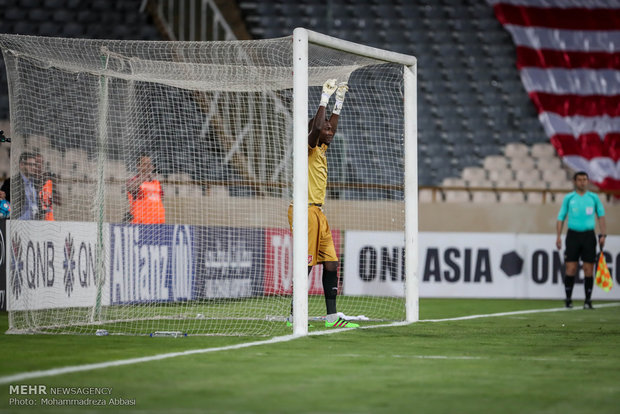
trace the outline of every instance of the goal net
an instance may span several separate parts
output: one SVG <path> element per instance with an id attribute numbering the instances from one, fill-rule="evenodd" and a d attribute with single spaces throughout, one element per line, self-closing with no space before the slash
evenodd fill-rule
<path id="1" fill-rule="evenodd" d="M 257 41 L 178 42 L 113 41 L 0 35 L 0 41 L 9 80 L 11 127 L 11 215 L 7 247 L 9 333 L 76 333 L 145 334 L 167 332 L 221 335 L 271 335 L 292 331 L 284 321 L 290 316 L 293 290 L 293 238 L 286 215 L 295 190 L 293 37 Z M 404 74 L 410 70 L 405 64 L 368 53 L 376 49 L 360 47 L 360 51 L 309 41 L 307 57 L 307 97 L 304 127 L 318 107 L 322 84 L 330 78 L 350 84 L 335 138 L 328 151 L 329 181 L 325 210 L 340 261 L 338 310 L 367 324 L 401 321 L 407 319 L 405 292 L 405 167 Z M 326 313 L 319 265 L 307 277 L 307 317 L 318 330 Z"/>

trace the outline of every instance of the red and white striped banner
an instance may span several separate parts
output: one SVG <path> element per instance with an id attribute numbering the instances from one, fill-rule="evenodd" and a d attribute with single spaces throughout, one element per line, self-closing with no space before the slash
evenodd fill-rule
<path id="1" fill-rule="evenodd" d="M 517 64 L 524 86 L 538 110 L 540 119 L 551 142 L 566 164 L 574 170 L 584 170 L 601 189 L 620 190 L 620 0 L 487 0 L 493 7 L 496 16 L 510 34 L 517 47 Z"/>

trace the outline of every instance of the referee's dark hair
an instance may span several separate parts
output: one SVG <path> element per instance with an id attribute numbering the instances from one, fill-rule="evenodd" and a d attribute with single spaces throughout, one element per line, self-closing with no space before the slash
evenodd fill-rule
<path id="1" fill-rule="evenodd" d="M 588 174 L 584 171 L 579 171 L 575 173 L 573 177 L 573 181 L 575 181 L 576 180 L 578 176 L 584 176 L 589 179 L 589 178 Z"/>

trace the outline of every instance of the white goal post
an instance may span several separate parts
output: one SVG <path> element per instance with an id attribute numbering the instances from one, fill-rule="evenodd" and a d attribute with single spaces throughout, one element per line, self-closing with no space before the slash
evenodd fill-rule
<path id="1" fill-rule="evenodd" d="M 325 209 L 338 259 L 338 311 L 363 325 L 414 322 L 419 319 L 418 258 L 417 62 L 415 57 L 361 45 L 300 28 L 289 37 L 249 41 L 167 42 L 70 39 L 0 34 L 0 45 L 7 71 L 11 121 L 11 216 L 7 240 L 7 308 L 9 312 L 9 333 L 52 333 L 93 334 L 100 329 L 113 334 L 270 335 L 291 333 L 288 321 L 292 309 L 293 335 L 307 335 L 309 322 L 316 330 L 326 317 L 320 266 L 308 267 L 308 120 L 316 113 L 323 83 L 330 78 L 350 85 L 333 142 L 327 152 L 329 174 Z M 293 213 L 291 231 L 286 213 L 292 201 Z"/>
<path id="2" fill-rule="evenodd" d="M 417 61 L 415 57 L 374 48 L 335 38 L 302 28 L 296 28 L 293 35 L 293 72 L 294 78 L 293 93 L 295 97 L 293 110 L 294 118 L 294 206 L 308 206 L 308 194 L 307 117 L 309 112 L 308 93 L 308 45 L 311 43 L 385 61 L 403 65 L 404 88 L 403 92 L 404 108 L 404 176 L 405 228 L 405 291 L 406 321 L 415 323 L 419 318 L 419 297 L 417 273 L 418 257 L 418 199 L 417 156 Z M 308 240 L 308 210 L 305 208 L 293 209 L 293 275 L 294 297 L 293 301 L 294 335 L 308 335 L 308 294 L 307 264 Z"/>

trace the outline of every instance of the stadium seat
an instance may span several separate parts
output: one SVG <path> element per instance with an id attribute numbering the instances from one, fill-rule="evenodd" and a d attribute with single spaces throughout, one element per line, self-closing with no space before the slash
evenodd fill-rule
<path id="1" fill-rule="evenodd" d="M 550 193 L 544 193 L 547 187 L 545 183 L 539 179 L 534 179 L 536 180 L 524 181 L 521 182 L 521 188 L 525 190 L 533 190 L 531 191 L 525 191 L 526 202 L 530 204 L 540 204 L 544 202 L 547 203 L 551 202 L 551 198 L 552 198 Z M 534 190 L 541 190 L 539 191 L 532 191 Z"/>
<path id="2" fill-rule="evenodd" d="M 31 9 L 28 13 L 28 17 L 31 21 L 40 22 L 45 22 L 51 20 L 51 13 L 49 10 L 41 8 L 36 8 L 36 7 Z"/>
<path id="3" fill-rule="evenodd" d="M 62 26 L 63 25 L 56 22 L 50 21 L 46 21 L 41 23 L 38 27 L 38 34 L 44 36 L 54 36 L 58 35 L 61 31 Z"/>
<path id="4" fill-rule="evenodd" d="M 525 192 L 526 202 L 529 204 L 542 204 L 545 197 L 542 192 L 535 191 Z M 547 200 L 544 201 L 548 202 Z"/>
<path id="5" fill-rule="evenodd" d="M 420 203 L 430 203 L 439 200 L 434 200 L 434 191 L 431 189 L 420 189 L 418 193 L 418 199 Z"/>
<path id="6" fill-rule="evenodd" d="M 546 183 L 539 178 L 535 178 L 535 179 L 521 181 L 520 184 L 521 188 L 528 189 L 546 189 L 547 187 Z"/>
<path id="7" fill-rule="evenodd" d="M 8 21 L 20 21 L 26 19 L 28 13 L 27 9 L 16 7 L 5 6 L 7 7 L 4 11 L 4 18 L 5 22 Z"/>
<path id="8" fill-rule="evenodd" d="M 551 200 L 548 202 L 556 204 L 560 204 L 564 201 L 563 200 L 566 195 L 567 194 L 573 190 L 572 186 L 571 188 L 567 188 L 562 191 L 557 191 L 550 193 Z"/>
<path id="9" fill-rule="evenodd" d="M 561 159 L 555 155 L 547 158 L 539 158 L 535 159 L 536 164 L 536 168 L 542 171 L 547 170 L 555 170 L 563 168 Z"/>
<path id="10" fill-rule="evenodd" d="M 535 168 L 536 164 L 533 158 L 532 158 L 528 156 L 523 156 L 525 157 L 518 158 L 514 158 L 510 160 L 510 168 L 516 171 L 521 170 L 530 170 Z"/>
<path id="11" fill-rule="evenodd" d="M 488 142 L 477 145 L 474 150 L 476 154 L 480 157 L 484 159 L 485 158 L 492 155 L 497 155 L 499 151 L 499 148 L 491 142 Z"/>
<path id="12" fill-rule="evenodd" d="M 496 180 L 495 183 L 495 187 L 499 189 L 516 189 L 520 188 L 520 183 L 515 180 L 509 179 L 511 180 Z"/>
<path id="13" fill-rule="evenodd" d="M 537 143 L 532 145 L 530 151 L 530 155 L 535 158 L 553 158 L 557 156 L 555 149 L 551 143 Z"/>
<path id="14" fill-rule="evenodd" d="M 42 2 L 44 7 L 48 9 L 54 10 L 57 9 L 65 9 L 70 8 L 70 5 L 66 3 L 68 2 L 65 0 L 43 0 Z"/>
<path id="15" fill-rule="evenodd" d="M 520 169 L 515 171 L 515 179 L 521 183 L 525 182 L 540 181 L 541 177 L 541 172 L 538 170 L 533 168 L 531 169 Z"/>
<path id="16" fill-rule="evenodd" d="M 454 202 L 463 203 L 470 201 L 470 195 L 468 191 L 464 190 L 444 190 L 444 201 L 450 203 Z"/>
<path id="17" fill-rule="evenodd" d="M 469 181 L 482 181 L 487 179 L 486 175 L 486 171 L 482 168 L 478 167 L 468 167 L 464 168 L 461 176 L 464 180 Z"/>
<path id="18" fill-rule="evenodd" d="M 444 178 L 442 182 L 442 186 L 451 187 L 465 187 L 466 183 L 465 179 L 460 178 L 448 177 L 449 178 Z"/>
<path id="19" fill-rule="evenodd" d="M 492 191 L 473 191 L 472 194 L 472 202 L 475 203 L 485 203 L 490 204 L 497 203 L 498 198 L 496 193 Z"/>
<path id="20" fill-rule="evenodd" d="M 487 179 L 484 179 L 480 180 L 471 180 L 467 181 L 467 184 L 468 188 L 493 188 L 493 182 Z"/>
<path id="21" fill-rule="evenodd" d="M 525 202 L 524 193 L 523 193 L 519 191 L 503 191 L 499 193 L 499 202 L 502 203 L 523 203 Z"/>
<path id="22" fill-rule="evenodd" d="M 549 188 L 565 188 L 568 182 L 572 189 L 572 184 L 571 184 L 566 170 L 562 169 L 556 169 L 554 170 L 542 170 L 542 179 L 548 184 Z"/>
<path id="23" fill-rule="evenodd" d="M 488 176 L 489 180 L 497 184 L 497 182 L 504 182 L 513 181 L 514 179 L 514 173 L 512 170 L 508 169 L 503 169 L 505 170 L 492 170 L 488 171 Z"/>
<path id="24" fill-rule="evenodd" d="M 512 159 L 519 158 L 529 155 L 529 149 L 526 144 L 516 143 L 510 143 L 505 146 L 504 153 L 507 157 Z"/>
<path id="25" fill-rule="evenodd" d="M 494 156 L 489 156 L 484 159 L 483 163 L 483 167 L 489 171 L 494 170 L 503 170 L 508 168 L 508 161 L 505 156 L 499 155 L 492 155 Z"/>
<path id="26" fill-rule="evenodd" d="M 57 22 L 71 22 L 75 20 L 75 13 L 72 11 L 64 9 L 57 9 L 59 10 L 55 10 L 52 14 L 52 19 Z"/>

